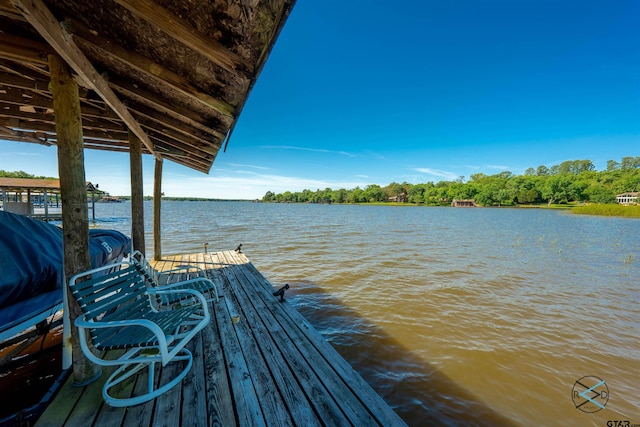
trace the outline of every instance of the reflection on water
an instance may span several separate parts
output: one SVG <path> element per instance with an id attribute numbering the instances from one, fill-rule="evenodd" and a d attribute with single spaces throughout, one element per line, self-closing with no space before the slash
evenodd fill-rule
<path id="1" fill-rule="evenodd" d="M 290 283 L 290 300 L 411 425 L 606 425 L 607 420 L 624 418 L 640 424 L 640 395 L 636 382 L 640 375 L 640 347 L 638 343 L 640 256 L 640 220 L 578 216 L 546 210 L 260 204 L 235 202 L 164 202 L 162 222 L 163 254 L 202 251 L 206 241 L 209 250 L 233 249 L 241 242 L 245 253 L 273 284 Z M 575 408 L 571 393 L 575 381 L 590 374 L 605 379 L 611 394 L 606 409 L 590 415 Z M 97 205 L 98 226 L 129 232 L 128 203 Z M 148 256 L 152 248 L 151 204 L 145 205 Z"/>

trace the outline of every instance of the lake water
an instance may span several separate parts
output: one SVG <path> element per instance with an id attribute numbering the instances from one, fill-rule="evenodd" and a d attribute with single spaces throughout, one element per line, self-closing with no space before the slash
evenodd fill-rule
<path id="1" fill-rule="evenodd" d="M 162 202 L 162 254 L 203 251 L 205 241 L 209 251 L 233 249 L 243 242 L 243 251 L 274 286 L 289 283 L 288 298 L 410 425 L 582 425 L 605 426 L 609 420 L 627 420 L 640 425 L 640 284 L 640 220 L 572 215 L 566 212 L 540 209 L 471 209 L 380 206 L 269 204 L 242 202 Z M 97 226 L 130 232 L 130 203 L 96 205 Z M 152 204 L 146 203 L 147 256 L 152 257 Z"/>

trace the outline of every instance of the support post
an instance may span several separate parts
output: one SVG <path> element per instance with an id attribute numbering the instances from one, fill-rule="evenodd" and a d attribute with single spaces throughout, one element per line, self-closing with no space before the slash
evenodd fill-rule
<path id="1" fill-rule="evenodd" d="M 95 188 L 91 188 L 91 203 L 92 217 L 92 221 L 95 222 Z"/>
<path id="2" fill-rule="evenodd" d="M 144 219 L 143 192 L 143 178 L 142 155 L 142 142 L 133 132 L 129 131 L 128 137 L 129 141 L 130 166 L 131 182 L 132 240 L 133 250 L 137 250 L 146 256 L 145 240 Z"/>
<path id="3" fill-rule="evenodd" d="M 159 261 L 162 255 L 161 248 L 161 201 L 162 193 L 161 189 L 162 179 L 162 169 L 163 163 L 162 159 L 156 158 L 155 164 L 154 177 L 153 218 L 153 229 L 154 251 L 154 260 Z"/>
<path id="4" fill-rule="evenodd" d="M 65 318 L 63 340 L 63 369 L 69 368 L 71 363 L 68 356 L 72 353 L 74 382 L 83 383 L 95 377 L 98 371 L 94 365 L 84 357 L 80 348 L 77 330 L 71 327 L 72 323 L 82 312 L 68 289 L 68 279 L 75 274 L 90 269 L 89 236 L 86 183 L 85 178 L 82 127 L 79 94 L 78 87 L 67 64 L 58 55 L 50 54 L 48 58 L 51 79 L 50 86 L 52 93 L 56 127 L 58 163 L 62 204 L 63 252 L 65 279 L 65 287 L 63 295 L 65 302 L 64 314 Z"/>
<path id="5" fill-rule="evenodd" d="M 43 192 L 44 213 L 45 217 L 45 221 L 47 221 L 49 220 L 48 215 L 48 194 L 46 189 L 44 189 Z"/>

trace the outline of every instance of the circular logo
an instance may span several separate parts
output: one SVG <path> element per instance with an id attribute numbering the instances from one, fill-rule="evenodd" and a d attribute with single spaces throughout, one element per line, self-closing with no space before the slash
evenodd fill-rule
<path id="1" fill-rule="evenodd" d="M 575 382 L 572 391 L 572 398 L 576 408 L 584 412 L 589 413 L 597 412 L 605 408 L 609 398 L 609 390 L 604 380 L 594 376 L 584 376 Z"/>

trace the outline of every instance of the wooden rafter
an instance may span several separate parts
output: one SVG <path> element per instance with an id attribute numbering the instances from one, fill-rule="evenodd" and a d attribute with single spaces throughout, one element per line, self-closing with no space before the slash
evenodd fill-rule
<path id="1" fill-rule="evenodd" d="M 232 52 L 216 41 L 201 34 L 197 31 L 183 19 L 177 16 L 150 0 L 114 0 L 119 4 L 127 9 L 132 13 L 156 26 L 179 42 L 198 52 L 228 71 L 234 71 L 243 66 L 249 73 L 253 72 L 252 67 L 244 60 L 239 56 Z"/>
<path id="2" fill-rule="evenodd" d="M 35 79 L 23 77 L 16 74 L 8 73 L 4 72 L 0 72 L 0 80 L 3 85 L 9 86 L 21 89 L 26 89 L 38 91 L 49 91 L 49 81 L 42 79 Z"/>
<path id="3" fill-rule="evenodd" d="M 57 20 L 41 0 L 12 0 L 13 5 L 20 11 L 26 19 L 84 81 L 87 86 L 92 88 L 116 113 L 126 124 L 129 129 L 140 139 L 150 152 L 155 155 L 151 141 L 130 113 L 122 102 L 112 90 L 71 38 L 63 29 Z"/>
<path id="4" fill-rule="evenodd" d="M 203 141 L 187 137 L 179 133 L 167 128 L 160 128 L 153 126 L 145 127 L 150 136 L 154 136 L 157 138 L 170 142 L 175 141 L 175 144 L 179 144 L 191 151 L 196 151 L 202 154 L 206 153 L 211 154 L 215 154 L 216 151 L 214 146 L 202 143 Z"/>
<path id="5" fill-rule="evenodd" d="M 48 45 L 20 37 L 13 36 L 5 33 L 0 33 L 0 58 L 2 58 L 17 61 L 37 64 L 41 66 L 47 66 L 47 54 L 51 53 L 52 49 Z"/>
<path id="6" fill-rule="evenodd" d="M 152 93 L 122 80 L 112 79 L 108 82 L 114 90 L 129 99 L 134 100 L 141 104 L 151 107 L 153 110 L 168 114 L 173 117 L 192 125 L 205 131 L 218 130 L 212 126 L 220 127 L 225 125 L 222 123 L 215 123 L 216 119 L 204 117 L 197 112 L 181 106 L 171 105 L 164 100 Z"/>
<path id="7" fill-rule="evenodd" d="M 13 129 L 0 125 L 0 137 L 7 139 L 23 141 L 27 141 L 49 146 L 53 145 L 45 139 L 38 137 L 35 132 L 21 131 L 17 131 Z"/>
<path id="8" fill-rule="evenodd" d="M 142 103 L 135 99 L 128 99 L 129 105 L 135 107 L 135 114 L 139 121 L 143 123 L 145 118 L 157 124 L 171 128 L 177 131 L 196 138 L 206 140 L 222 139 L 225 135 L 217 130 L 168 110 L 166 110 L 166 106 L 155 105 L 151 106 L 147 103 Z M 158 115 L 154 109 L 157 108 L 165 115 Z"/>
<path id="9" fill-rule="evenodd" d="M 68 27 L 79 43 L 85 43 L 91 46 L 103 55 L 109 56 L 117 60 L 130 66 L 134 69 L 155 81 L 169 85 L 186 97 L 206 107 L 214 110 L 228 117 L 233 117 L 235 111 L 234 107 L 227 103 L 204 93 L 193 86 L 186 78 L 171 71 L 159 64 L 143 56 L 130 51 L 91 33 L 91 32 L 80 24 L 74 23 Z"/>
<path id="10" fill-rule="evenodd" d="M 40 121 L 36 121 L 13 118 L 0 117 L 0 125 L 16 129 L 27 129 L 49 133 L 53 135 L 56 131 L 55 125 Z M 83 125 L 83 132 L 87 137 L 100 138 L 108 140 L 126 140 L 127 136 L 126 130 L 118 129 L 107 129 L 87 127 Z"/>

